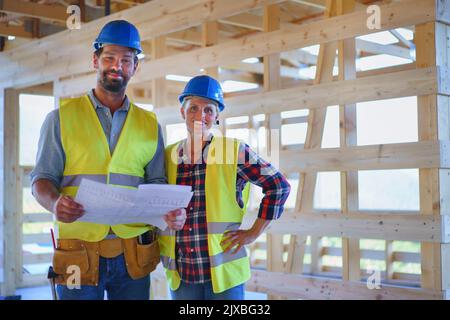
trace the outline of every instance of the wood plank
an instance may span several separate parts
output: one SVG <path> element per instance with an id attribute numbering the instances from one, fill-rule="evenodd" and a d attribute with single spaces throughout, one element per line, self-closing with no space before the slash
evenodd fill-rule
<path id="1" fill-rule="evenodd" d="M 436 23 L 431 22 L 416 26 L 415 38 L 417 56 L 416 63 L 418 67 L 424 67 L 441 66 L 438 51 L 443 49 L 441 46 L 446 44 L 446 39 L 437 39 L 436 27 Z M 440 194 L 439 169 L 419 169 L 420 203 L 420 210 L 423 215 L 432 215 L 438 217 L 440 214 Z M 442 280 L 441 249 L 439 244 L 426 242 L 421 244 L 421 251 L 422 265 L 421 263 L 422 275 L 421 280 L 423 288 L 441 290 Z M 418 117 L 419 139 L 435 141 L 440 139 L 439 135 L 438 124 L 439 119 L 436 94 L 430 94 L 430 95 L 418 97 Z"/>
<path id="2" fill-rule="evenodd" d="M 280 152 L 280 167 L 283 173 L 299 172 L 332 171 L 377 170 L 388 169 L 415 168 L 448 168 L 450 164 L 448 152 L 450 146 L 449 142 L 443 141 L 439 142 L 427 141 L 421 141 L 419 142 L 379 145 L 361 146 L 341 148 L 329 148 L 318 150 L 289 150 Z"/>
<path id="3" fill-rule="evenodd" d="M 16 273 L 21 270 L 21 266 L 17 265 L 17 252 L 20 252 L 20 244 L 17 240 L 17 234 L 21 232 L 18 222 L 19 212 L 18 194 L 20 190 L 18 185 L 19 161 L 19 149 L 18 145 L 19 137 L 19 102 L 18 91 L 9 88 L 5 93 L 4 118 L 3 128 L 4 148 L 4 196 L 5 200 L 3 204 L 4 216 L 3 224 L 4 228 L 4 279 L 2 295 L 14 295 L 16 286 Z"/>
<path id="4" fill-rule="evenodd" d="M 34 223 L 49 222 L 53 222 L 53 219 L 54 215 L 50 213 L 31 213 L 33 214 L 28 213 L 23 215 L 23 223 Z"/>
<path id="5" fill-rule="evenodd" d="M 284 267 L 283 254 L 284 254 L 283 235 L 272 235 L 268 234 L 266 239 L 267 243 L 267 271 L 283 271 Z M 264 90 L 268 91 L 280 88 L 281 84 L 280 67 L 280 55 L 276 53 L 263 56 L 264 65 L 263 82 Z M 264 32 L 271 32 L 280 29 L 280 7 L 275 3 L 274 5 L 265 6 L 263 10 L 263 28 Z M 269 121 L 269 131 L 276 130 L 280 130 L 281 126 L 281 115 L 278 113 L 274 114 L 268 115 Z M 268 134 L 267 143 L 269 150 L 279 150 L 279 146 L 281 145 L 280 135 L 273 136 L 272 134 Z M 274 296 L 269 296 L 269 299 L 277 299 L 280 297 Z M 275 155 L 271 154 L 271 158 Z"/>
<path id="6" fill-rule="evenodd" d="M 385 260 L 384 258 L 386 265 L 386 272 L 385 276 L 387 280 L 395 279 L 394 278 L 394 262 L 393 241 L 389 240 L 386 240 L 385 247 Z"/>
<path id="7" fill-rule="evenodd" d="M 23 244 L 31 244 L 36 243 L 40 244 L 51 245 L 52 243 L 51 237 L 50 233 L 41 233 L 37 234 L 23 234 Z"/>
<path id="8" fill-rule="evenodd" d="M 13 36 L 21 38 L 33 38 L 33 36 L 32 32 L 26 29 L 25 25 L 21 26 L 17 26 L 7 25 L 1 23 L 0 26 L 0 35 L 3 36 Z"/>
<path id="9" fill-rule="evenodd" d="M 243 13 L 238 15 L 237 15 L 223 19 L 220 19 L 219 22 L 226 24 L 235 26 L 240 27 L 247 28 L 260 31 L 263 31 L 263 23 L 262 18 L 254 14 L 248 13 Z"/>
<path id="10" fill-rule="evenodd" d="M 317 61 L 317 66 L 314 84 L 331 81 L 333 77 L 333 68 L 335 63 L 337 43 L 332 42 L 331 43 L 321 44 Z M 306 149 L 311 149 L 320 148 L 323 134 L 326 112 L 325 108 L 310 110 L 308 116 L 307 130 L 304 147 Z M 313 206 L 313 199 L 316 183 L 316 172 L 306 174 L 300 171 L 299 178 L 298 196 L 296 206 L 299 213 L 312 210 Z M 313 273 L 322 271 L 321 237 L 311 236 L 311 270 Z M 324 17 L 329 18 L 337 13 L 336 6 L 331 0 L 327 0 Z M 288 250 L 296 255 L 292 258 L 295 260 L 303 259 L 303 247 Z M 292 235 L 290 246 L 294 246 L 298 244 L 296 235 Z M 305 240 L 303 235 L 301 235 L 299 241 L 301 246 Z M 292 272 L 294 270 L 287 270 Z"/>
<path id="11" fill-rule="evenodd" d="M 17 166 L 18 170 L 14 172 L 16 179 L 15 183 L 17 192 L 14 198 L 16 202 L 16 229 L 14 233 L 14 240 L 16 244 L 16 249 L 20 251 L 22 247 L 23 221 L 23 183 L 24 177 L 19 163 L 20 155 L 19 150 L 17 153 Z M 23 272 L 22 271 L 23 261 L 23 257 L 20 253 L 15 255 L 16 261 L 16 276 L 15 281 L 16 285 L 22 281 Z M 19 110 L 17 113 L 17 127 L 21 126 L 20 125 L 20 106 L 18 101 L 16 106 Z M 18 132 L 16 142 L 18 150 L 19 147 L 20 132 Z M 16 99 L 19 100 L 19 94 Z M 27 177 L 26 180 L 30 180 Z"/>
<path id="12" fill-rule="evenodd" d="M 357 212 L 345 214 L 333 213 L 305 213 L 297 216 L 293 215 L 284 218 L 271 223 L 267 230 L 268 233 L 281 234 L 293 234 L 326 236 L 356 238 L 395 240 L 412 241 L 426 241 L 432 243 L 440 243 L 446 236 L 442 235 L 442 231 L 449 222 L 431 215 L 405 214 L 380 215 L 376 214 L 366 214 Z M 247 214 L 244 220 L 244 225 L 248 226 L 255 217 L 251 214 Z"/>
<path id="13" fill-rule="evenodd" d="M 392 285 L 398 285 L 403 286 L 420 288 L 420 274 L 414 274 L 394 272 L 393 275 L 393 279 L 386 279 L 386 272 L 380 270 L 380 275 L 382 280 L 381 283 Z M 332 266 L 324 266 L 324 272 L 316 275 L 317 276 L 334 277 L 338 277 L 341 272 L 341 268 Z M 360 277 L 362 281 L 366 281 L 368 276 L 374 273 L 372 270 L 368 270 L 362 269 L 361 272 Z"/>
<path id="14" fill-rule="evenodd" d="M 426 299 L 442 299 L 442 292 L 438 291 L 404 287 L 394 286 L 382 284 L 380 290 L 368 290 L 366 284 L 362 282 L 350 281 L 342 282 L 341 280 L 316 277 L 303 275 L 276 273 L 259 270 L 253 270 L 251 279 L 246 286 L 247 290 L 258 292 L 263 292 L 280 295 L 288 298 L 297 299 L 329 299 L 386 300 L 397 299 L 401 300 Z"/>
<path id="15" fill-rule="evenodd" d="M 49 285 L 49 281 L 47 278 L 47 274 L 38 274 L 32 275 L 28 274 L 23 276 L 23 278 L 22 283 L 18 283 L 18 288 L 23 288 L 38 287 L 47 286 Z M 50 293 L 51 291 L 50 287 L 49 286 L 48 289 Z"/>
<path id="16" fill-rule="evenodd" d="M 259 74 L 264 74 L 265 72 L 264 68 L 264 64 L 260 63 L 250 63 L 238 62 L 231 65 L 225 65 L 224 68 L 232 70 L 237 70 L 249 72 Z M 279 71 L 278 72 L 280 73 L 281 77 L 286 78 L 299 79 L 300 77 L 298 72 L 299 70 L 298 68 L 283 66 L 281 66 Z M 283 56 L 282 53 L 281 56 Z"/>
<path id="17" fill-rule="evenodd" d="M 318 92 L 311 97 L 308 88 L 320 88 L 313 85 L 306 87 L 303 84 L 299 86 L 297 82 L 282 91 L 273 91 L 265 93 L 248 93 L 225 98 L 225 102 L 230 108 L 225 109 L 223 113 L 223 118 L 239 116 L 243 114 L 260 114 L 260 108 L 264 108 L 269 113 L 276 113 L 279 109 L 281 100 L 282 102 L 283 111 L 295 110 L 299 109 L 298 102 L 306 97 L 308 105 L 303 108 L 314 108 L 318 105 L 330 103 L 334 104 L 337 98 L 339 104 L 345 103 L 360 102 L 358 98 L 346 96 L 340 97 L 344 86 L 342 82 L 335 81 L 327 85 L 319 85 L 339 93 L 334 99 L 330 99 L 329 102 L 323 100 L 328 94 L 325 89 L 320 95 Z M 437 91 L 436 86 L 436 79 L 432 76 L 433 70 L 431 73 L 425 76 L 427 84 L 416 74 L 417 81 L 421 81 L 424 87 L 420 89 L 417 85 L 412 88 L 412 83 L 402 85 L 401 83 L 411 80 L 411 74 L 405 74 L 396 78 L 395 83 L 405 89 L 398 89 L 398 87 L 388 86 L 383 91 L 383 95 L 387 95 L 386 91 L 394 90 L 390 94 L 391 98 L 403 96 L 409 96 L 424 94 Z M 358 79 L 373 77 L 377 77 L 386 72 L 385 77 L 392 73 L 412 71 L 415 65 L 410 64 L 406 66 L 399 66 L 368 71 L 358 74 Z M 168 107 L 156 110 L 159 120 L 165 124 L 179 123 L 180 119 L 178 115 L 174 113 L 174 107 Z M 383 96 L 373 91 L 368 82 L 366 90 L 359 86 L 352 90 L 358 92 L 365 96 L 366 101 L 373 101 L 383 99 Z M 63 81 L 69 89 L 72 85 L 77 86 L 82 83 L 83 77 L 75 79 Z M 383 83 L 378 80 L 385 81 L 387 79 L 370 78 L 370 82 L 377 83 Z M 336 86 L 342 86 L 339 89 L 333 87 Z M 360 82 L 355 82 L 356 87 Z M 301 90 L 301 95 L 296 93 Z M 286 91 L 291 88 L 293 91 Z M 402 90 L 411 90 L 407 92 Z"/>
<path id="18" fill-rule="evenodd" d="M 448 243 L 444 243 L 446 244 L 441 244 L 441 250 L 442 266 L 446 266 L 450 265 L 450 244 Z M 449 290 L 450 288 L 450 272 L 446 271 L 442 272 L 442 289 L 445 290 Z"/>
<path id="19" fill-rule="evenodd" d="M 218 43 L 219 39 L 219 25 L 217 21 L 207 21 L 209 22 L 204 22 L 202 25 L 202 43 L 201 43 L 203 47 L 209 47 L 214 45 Z M 219 80 L 219 71 L 217 66 L 213 67 L 210 67 L 205 69 L 205 74 L 206 74 L 218 80 Z"/>
<path id="20" fill-rule="evenodd" d="M 342 276 L 344 280 L 360 281 L 360 262 L 359 239 L 342 238 Z M 338 41 L 338 69 L 339 71 L 338 80 L 347 80 L 356 79 L 356 48 L 357 44 L 355 39 L 347 39 Z M 340 127 L 340 147 L 357 146 L 356 113 L 356 104 L 352 104 L 343 104 L 339 106 Z M 341 197 L 341 212 L 345 214 L 350 211 L 358 211 L 358 177 L 357 172 L 348 171 L 340 173 Z M 349 1 L 337 0 L 337 11 L 340 15 L 351 12 L 355 10 L 355 1 Z"/>
<path id="21" fill-rule="evenodd" d="M 398 46 L 399 45 L 387 44 L 385 45 L 360 39 L 356 39 L 356 48 L 361 50 L 367 52 L 375 54 L 385 54 L 406 59 L 412 59 L 411 50 Z"/>
<path id="22" fill-rule="evenodd" d="M 33 264 L 48 263 L 50 266 L 52 263 L 53 253 L 38 254 L 24 253 L 23 258 L 23 264 Z"/>
<path id="23" fill-rule="evenodd" d="M 49 5 L 30 2 L 19 0 L 2 0 L 0 3 L 0 12 L 9 13 L 14 15 L 23 16 L 48 20 L 59 22 L 65 24 L 69 14 L 66 13 L 66 7 L 58 4 L 53 4 Z"/>
<path id="24" fill-rule="evenodd" d="M 229 98 L 225 101 L 229 107 L 224 112 L 223 117 L 234 117 L 243 114 L 274 113 L 281 107 L 286 111 L 301 109 L 312 109 L 330 105 L 344 104 L 421 95 L 435 94 L 439 92 L 436 79 L 439 73 L 435 67 L 402 71 L 388 74 L 376 75 L 354 80 L 349 80 L 306 86 L 299 86 L 267 92 L 243 95 L 238 97 Z"/>
<path id="25" fill-rule="evenodd" d="M 4 197 L 4 191 L 6 182 L 5 179 L 4 160 L 5 140 L 3 137 L 0 141 L 0 205 L 0 225 L 0 296 L 6 296 L 9 292 L 8 286 L 3 285 L 6 277 L 5 268 L 5 245 L 4 247 L 5 239 L 5 229 L 4 218 L 5 214 Z M 0 133 L 4 138 L 5 130 L 5 123 L 4 114 L 6 102 L 5 95 L 5 90 L 0 87 Z"/>
<path id="26" fill-rule="evenodd" d="M 392 250 L 392 262 L 416 263 L 420 264 L 421 260 L 420 257 L 420 253 L 406 252 L 397 252 Z M 379 250 L 375 250 L 361 249 L 360 252 L 360 259 L 366 259 L 383 261 L 386 259 L 385 254 L 386 251 Z M 323 247 L 323 255 L 335 256 L 337 257 L 342 256 L 342 252 L 343 252 L 342 248 L 332 247 Z M 308 253 L 308 247 L 305 252 Z M 393 243 L 395 241 L 389 241 Z"/>

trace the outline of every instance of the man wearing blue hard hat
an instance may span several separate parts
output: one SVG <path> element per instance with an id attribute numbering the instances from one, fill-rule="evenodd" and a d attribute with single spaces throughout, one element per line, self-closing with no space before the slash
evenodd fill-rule
<path id="1" fill-rule="evenodd" d="M 218 123 L 220 114 L 225 108 L 222 89 L 218 81 L 206 75 L 191 78 L 179 98 L 181 105 L 180 111 L 188 132 L 188 138 L 166 148 L 166 167 L 169 184 L 191 185 L 194 194 L 188 207 L 186 223 L 181 230 L 167 230 L 159 236 L 161 259 L 165 268 L 173 299 L 192 299 L 197 300 L 228 299 L 237 300 L 244 299 L 244 284 L 250 277 L 250 263 L 244 247 L 257 239 L 272 220 L 279 218 L 283 211 L 284 204 L 290 192 L 290 185 L 284 176 L 275 168 L 252 151 L 248 145 L 236 139 L 226 138 L 212 134 L 213 125 Z M 251 228 L 247 230 L 240 229 L 248 198 L 249 182 L 262 187 L 264 195 L 260 205 L 258 217 Z"/>
<path id="2" fill-rule="evenodd" d="M 83 205 L 74 201 L 80 183 L 83 178 L 127 188 L 134 188 L 143 183 L 166 183 L 164 164 L 164 146 L 160 127 L 154 113 L 142 109 L 131 103 L 125 93 L 127 83 L 135 73 L 138 63 L 138 54 L 142 52 L 138 30 L 129 21 L 117 20 L 108 23 L 103 27 L 93 44 L 93 64 L 97 72 L 97 86 L 80 98 L 61 100 L 59 109 L 48 114 L 41 130 L 36 166 L 31 175 L 33 194 L 40 204 L 55 215 L 57 222 L 57 243 L 53 259 L 53 268 L 57 275 L 57 291 L 60 299 L 89 300 L 103 299 L 106 291 L 108 299 L 149 299 L 150 287 L 149 273 L 154 270 L 159 261 L 159 247 L 154 226 L 141 223 L 111 226 L 77 221 L 84 213 Z M 179 209 L 167 213 L 164 218 L 171 229 L 178 230 L 183 226 L 185 219 L 185 209 Z M 75 266 L 76 274 L 70 268 Z"/>

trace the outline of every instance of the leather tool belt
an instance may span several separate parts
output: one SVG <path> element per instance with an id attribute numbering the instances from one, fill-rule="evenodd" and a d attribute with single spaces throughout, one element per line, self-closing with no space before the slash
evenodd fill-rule
<path id="1" fill-rule="evenodd" d="M 127 239 L 116 238 L 112 239 L 107 239 L 97 242 L 90 242 L 74 239 L 58 239 L 58 244 L 53 256 L 53 269 L 59 275 L 56 279 L 56 283 L 65 285 L 74 283 L 74 272 L 80 272 L 80 285 L 98 285 L 99 273 L 99 263 L 100 257 L 109 258 L 114 258 L 121 254 L 124 254 L 127 269 L 128 273 L 132 279 L 138 279 L 146 276 L 155 269 L 160 260 L 160 254 L 158 241 L 154 241 L 149 244 L 142 244 L 138 243 L 138 237 Z"/>

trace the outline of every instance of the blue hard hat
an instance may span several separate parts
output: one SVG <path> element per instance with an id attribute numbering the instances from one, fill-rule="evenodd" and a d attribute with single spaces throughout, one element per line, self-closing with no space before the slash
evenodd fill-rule
<path id="1" fill-rule="evenodd" d="M 219 82 L 215 79 L 209 76 L 205 75 L 201 75 L 193 78 L 187 83 L 182 93 L 179 97 L 180 103 L 183 103 L 184 98 L 188 96 L 196 96 L 206 98 L 214 101 L 218 103 L 220 113 L 225 107 L 223 99 L 223 92 Z"/>
<path id="2" fill-rule="evenodd" d="M 115 20 L 110 22 L 109 22 L 103 27 L 98 36 L 93 43 L 94 50 L 96 51 L 101 48 L 105 44 L 109 44 L 118 45 L 131 48 L 136 50 L 136 54 L 140 54 L 142 51 L 139 33 L 136 27 L 132 24 L 127 21 L 123 20 Z"/>

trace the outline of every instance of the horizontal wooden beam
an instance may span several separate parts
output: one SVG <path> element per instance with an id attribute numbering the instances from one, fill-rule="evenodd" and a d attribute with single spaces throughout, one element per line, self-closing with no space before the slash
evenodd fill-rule
<path id="1" fill-rule="evenodd" d="M 244 113 L 248 114 L 265 113 L 273 113 L 281 107 L 284 111 L 308 108 L 324 107 L 334 105 L 356 103 L 360 102 L 420 95 L 443 93 L 442 86 L 439 88 L 439 78 L 442 74 L 438 68 L 421 69 L 409 70 L 360 78 L 353 80 L 337 81 L 309 86 L 301 86 L 278 90 L 231 98 L 226 101 L 228 107 L 225 110 L 223 117 L 235 116 Z"/>
<path id="2" fill-rule="evenodd" d="M 249 13 L 242 13 L 242 14 L 222 19 L 219 19 L 219 23 L 220 22 L 224 24 L 233 25 L 238 27 L 242 27 L 260 31 L 264 30 L 263 29 L 263 22 L 262 17 Z"/>
<path id="3" fill-rule="evenodd" d="M 224 66 L 223 68 L 234 70 L 240 70 L 253 73 L 259 74 L 263 74 L 264 72 L 264 64 L 262 63 L 249 63 L 240 62 L 233 64 Z M 280 66 L 280 73 L 281 77 L 300 79 L 299 70 L 298 68 L 284 66 Z"/>
<path id="4" fill-rule="evenodd" d="M 434 67 L 430 68 L 415 69 L 362 77 L 354 80 L 336 81 L 314 85 L 299 86 L 283 89 L 244 95 L 225 99 L 226 107 L 221 117 L 225 118 L 239 116 L 243 114 L 258 114 L 262 113 L 269 114 L 279 112 L 281 107 L 284 111 L 303 109 L 309 109 L 342 104 L 347 104 L 385 99 L 443 93 L 448 90 L 440 85 L 447 82 L 438 80 L 442 77 L 446 77 L 445 72 L 441 72 L 439 68 Z M 179 122 L 179 118 L 169 107 L 157 111 L 158 117 L 163 121 L 169 123 Z"/>
<path id="5" fill-rule="evenodd" d="M 20 288 L 40 287 L 44 286 L 48 286 L 49 282 L 47 278 L 47 273 L 43 274 L 23 274 L 22 276 L 22 280 L 18 283 L 17 287 Z"/>
<path id="6" fill-rule="evenodd" d="M 282 151 L 280 155 L 280 169 L 285 173 L 302 172 L 338 171 L 375 170 L 417 168 L 450 168 L 450 141 L 418 141 L 420 142 L 386 144 L 337 148 L 327 148 L 315 150 L 310 150 L 306 149 L 302 150 Z"/>
<path id="7" fill-rule="evenodd" d="M 392 260 L 401 262 L 410 263 L 420 263 L 421 261 L 420 257 L 420 253 L 406 252 L 398 252 L 392 251 Z M 360 249 L 360 258 L 363 259 L 378 260 L 383 261 L 387 258 L 384 250 L 370 250 Z M 322 247 L 321 255 L 326 255 L 339 257 L 342 256 L 342 248 L 330 247 Z M 310 247 L 305 248 L 305 253 L 310 253 Z"/>
<path id="8" fill-rule="evenodd" d="M 413 59 L 410 49 L 401 47 L 397 45 L 391 44 L 387 44 L 385 45 L 373 42 L 360 39 L 355 39 L 356 48 L 361 50 L 367 52 L 375 54 L 385 54 L 393 56 L 400 57 L 406 59 Z"/>
<path id="9" fill-rule="evenodd" d="M 0 12 L 8 13 L 16 15 L 56 21 L 60 22 L 65 23 L 69 16 L 66 11 L 67 8 L 58 4 L 53 4 L 49 5 L 19 0 L 0 0 Z"/>
<path id="10" fill-rule="evenodd" d="M 312 7 L 318 9 L 323 10 L 327 9 L 326 8 L 325 0 L 292 0 L 293 2 L 301 4 Z"/>
<path id="11" fill-rule="evenodd" d="M 385 215 L 361 213 L 360 212 L 354 213 L 342 214 L 337 211 L 332 213 L 310 213 L 286 214 L 280 219 L 272 222 L 267 229 L 267 233 L 327 236 L 343 237 L 354 238 L 413 241 L 422 241 L 438 243 L 450 242 L 449 232 L 450 228 L 450 223 L 448 219 L 443 218 L 436 216 L 413 214 L 397 214 Z M 251 226 L 257 214 L 249 213 L 244 217 L 243 228 Z"/>
<path id="12" fill-rule="evenodd" d="M 47 263 L 51 266 L 53 254 L 51 253 L 35 254 L 29 253 L 25 253 L 23 257 L 23 264 L 30 264 Z"/>
<path id="13" fill-rule="evenodd" d="M 40 244 L 52 244 L 51 236 L 50 233 L 39 233 L 37 234 L 24 234 L 23 237 L 23 244 L 39 243 Z"/>
<path id="14" fill-rule="evenodd" d="M 49 213 L 29 213 L 23 215 L 23 223 L 34 223 L 49 222 L 53 222 L 53 214 Z"/>
<path id="15" fill-rule="evenodd" d="M 27 30 L 26 31 L 25 25 L 19 26 L 13 26 L 0 23 L 0 36 L 13 36 L 23 38 L 33 38 L 33 35 L 31 31 Z"/>
<path id="16" fill-rule="evenodd" d="M 250 291 L 266 293 L 293 299 L 312 299 L 325 300 L 335 299 L 344 300 L 348 299 L 363 300 L 394 300 L 398 299 L 403 300 L 439 300 L 443 299 L 443 293 L 440 291 L 434 291 L 416 288 L 395 286 L 382 284 L 380 289 L 376 289 L 370 290 L 364 282 L 348 281 L 343 281 L 334 279 L 304 275 L 271 272 L 260 270 L 252 270 L 252 278 L 246 285 L 246 290 Z"/>

